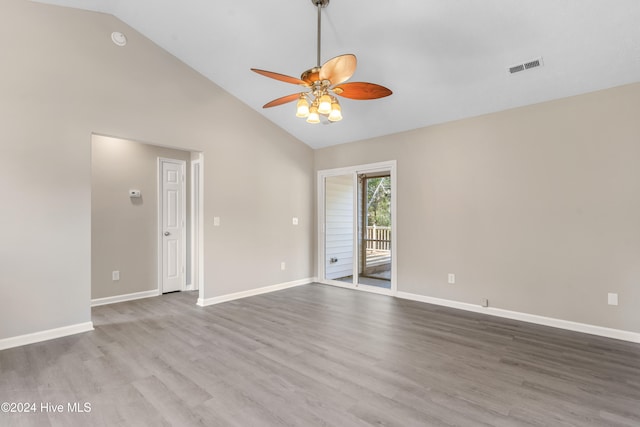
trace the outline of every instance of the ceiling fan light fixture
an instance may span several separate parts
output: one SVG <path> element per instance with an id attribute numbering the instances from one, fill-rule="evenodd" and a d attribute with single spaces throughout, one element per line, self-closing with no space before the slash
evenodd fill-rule
<path id="1" fill-rule="evenodd" d="M 300 118 L 306 118 L 308 123 L 320 123 L 321 115 L 330 122 L 342 121 L 341 107 L 334 95 L 352 99 L 365 100 L 376 99 L 391 95 L 391 90 L 376 84 L 364 82 L 355 82 L 345 83 L 355 72 L 357 61 L 356 56 L 352 54 L 345 54 L 334 57 L 321 65 L 321 9 L 327 6 L 330 0 L 311 0 L 318 13 L 317 38 L 317 65 L 303 72 L 300 78 L 255 68 L 251 68 L 252 71 L 267 77 L 287 83 L 303 86 L 308 92 L 296 93 L 278 98 L 265 104 L 262 108 L 270 108 L 297 100 L 296 111 L 296 116 Z"/>
<path id="2" fill-rule="evenodd" d="M 301 94 L 300 98 L 298 101 L 297 106 L 296 117 L 303 118 L 304 118 L 308 117 L 310 113 L 309 104 L 304 94 Z"/>

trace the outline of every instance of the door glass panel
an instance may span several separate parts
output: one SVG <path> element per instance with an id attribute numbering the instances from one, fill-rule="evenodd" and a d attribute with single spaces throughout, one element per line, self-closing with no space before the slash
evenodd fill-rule
<path id="1" fill-rule="evenodd" d="M 340 176 L 326 177 L 325 182 L 325 278 L 354 284 L 353 274 L 354 256 L 354 234 L 355 230 L 354 223 L 354 175 L 349 174 Z"/>
<path id="2" fill-rule="evenodd" d="M 392 223 L 391 212 L 391 178 L 389 174 L 368 174 L 359 176 L 358 201 L 358 236 L 360 251 L 358 266 L 358 283 L 361 284 L 391 289 L 391 259 L 392 255 L 391 240 L 391 227 Z"/>

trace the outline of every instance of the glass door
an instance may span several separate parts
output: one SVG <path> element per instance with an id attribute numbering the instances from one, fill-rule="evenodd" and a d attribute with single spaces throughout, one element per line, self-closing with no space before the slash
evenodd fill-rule
<path id="1" fill-rule="evenodd" d="M 318 173 L 318 271 L 319 277 L 324 283 L 385 294 L 393 294 L 396 290 L 396 259 L 393 252 L 396 245 L 394 220 L 396 211 L 395 188 L 396 161 L 388 161 L 374 164 L 320 171 Z"/>
<path id="2" fill-rule="evenodd" d="M 339 176 L 330 176 L 325 178 L 324 197 L 325 217 L 325 233 L 324 237 L 325 251 L 325 279 L 334 280 L 354 284 L 354 262 L 355 258 L 354 237 L 355 230 L 354 223 L 354 189 L 354 182 L 353 173 Z"/>
<path id="3" fill-rule="evenodd" d="M 359 266 L 358 283 L 363 285 L 374 286 L 389 289 L 391 288 L 392 243 L 392 210 L 391 177 L 389 172 L 361 174 L 358 177 L 359 188 L 358 207 Z"/>

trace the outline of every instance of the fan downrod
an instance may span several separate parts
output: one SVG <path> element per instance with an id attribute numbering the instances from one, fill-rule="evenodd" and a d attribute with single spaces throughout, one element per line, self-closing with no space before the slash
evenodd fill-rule
<path id="1" fill-rule="evenodd" d="M 330 0 L 311 0 L 311 1 L 314 5 L 318 7 L 318 6 L 323 8 L 328 6 Z"/>

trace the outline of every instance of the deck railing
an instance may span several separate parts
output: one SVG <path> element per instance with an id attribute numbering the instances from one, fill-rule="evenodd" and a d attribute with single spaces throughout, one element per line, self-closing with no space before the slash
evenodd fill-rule
<path id="1" fill-rule="evenodd" d="M 366 229 L 366 248 L 376 250 L 391 250 L 391 227 L 367 226 Z"/>

